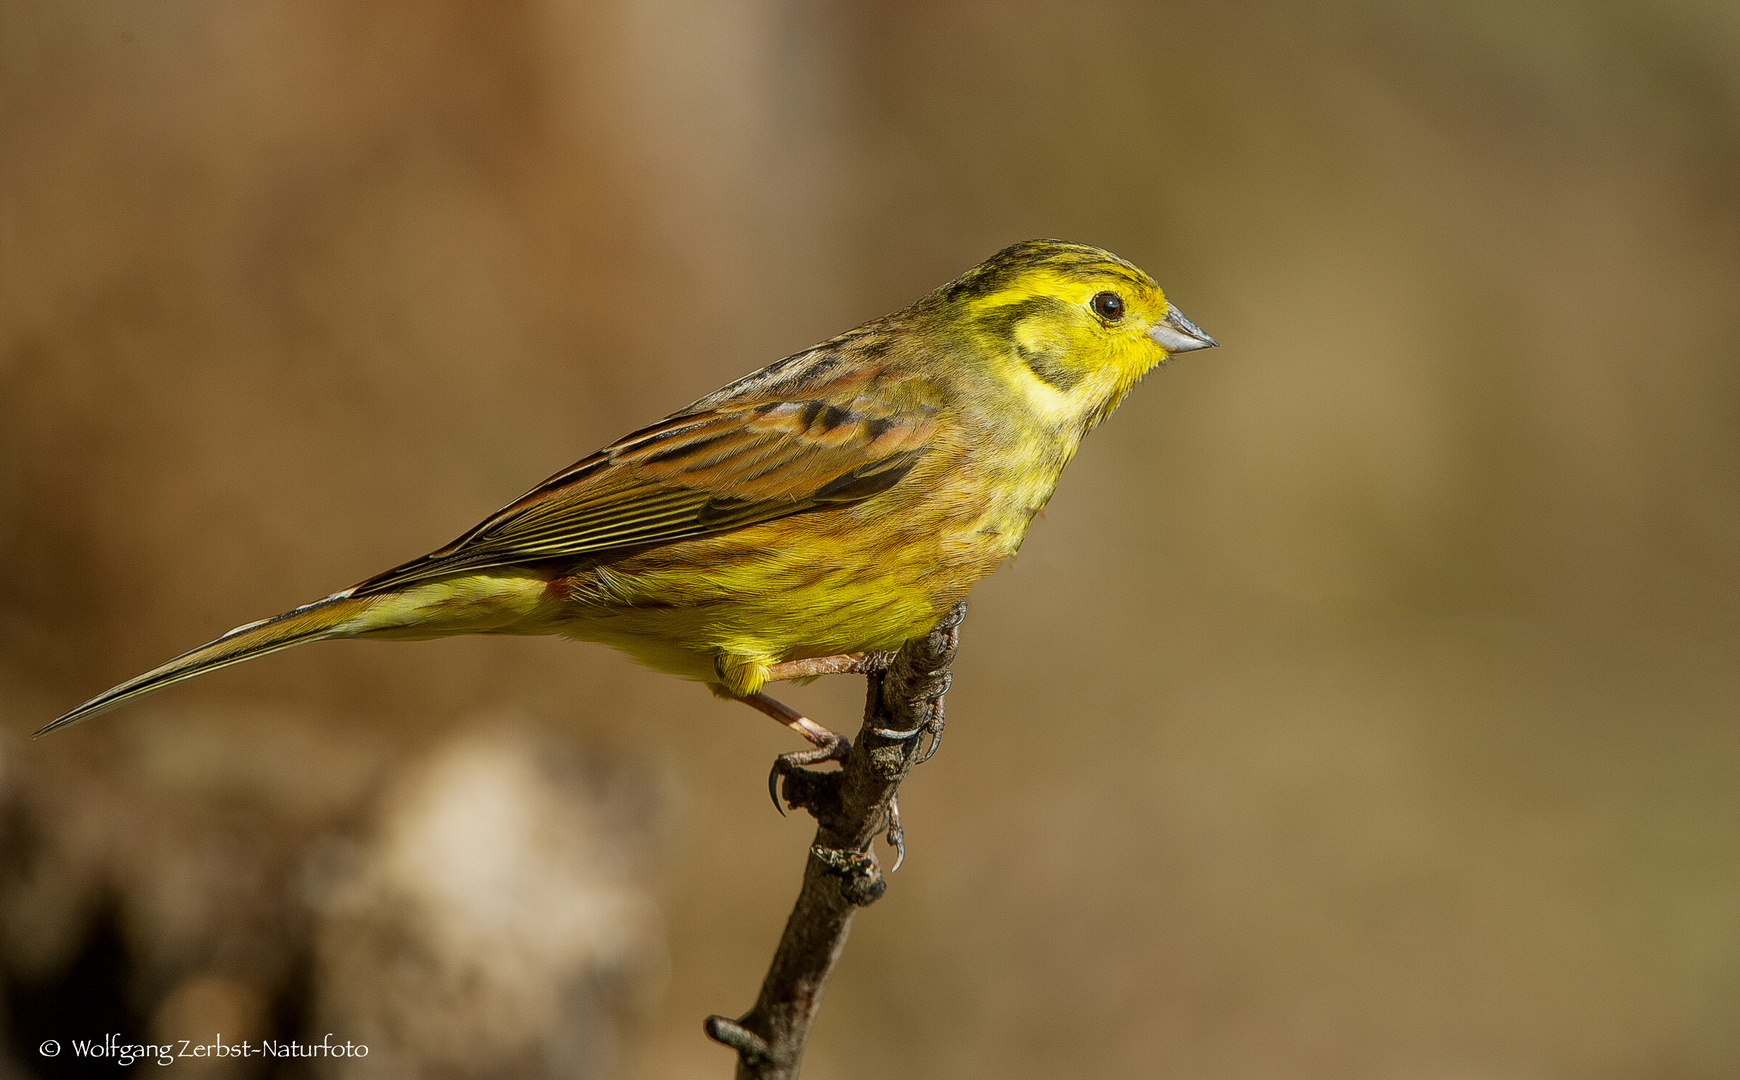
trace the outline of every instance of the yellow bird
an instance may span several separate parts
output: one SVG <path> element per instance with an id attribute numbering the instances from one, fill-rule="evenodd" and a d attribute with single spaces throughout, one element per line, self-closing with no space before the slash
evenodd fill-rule
<path id="1" fill-rule="evenodd" d="M 705 683 L 794 727 L 817 748 L 783 758 L 788 765 L 843 758 L 849 743 L 761 692 L 768 682 L 862 669 L 863 658 L 923 635 L 981 578 L 1016 551 L 1086 432 L 1106 417 L 1145 373 L 1172 354 L 1217 344 L 1175 309 L 1149 275 L 1105 250 L 1053 240 L 1031 240 L 1011 246 L 905 308 L 754 372 L 559 472 L 446 546 L 311 604 L 234 630 L 96 696 L 42 728 L 41 736 L 185 679 L 309 641 L 336 638 L 413 640 L 463 634 L 555 634 L 612 645 L 650 667 Z"/>

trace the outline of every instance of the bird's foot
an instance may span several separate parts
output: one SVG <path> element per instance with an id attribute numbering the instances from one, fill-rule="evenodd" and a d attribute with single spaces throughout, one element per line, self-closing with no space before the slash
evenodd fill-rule
<path id="1" fill-rule="evenodd" d="M 900 730 L 880 728 L 869 728 L 871 733 L 891 741 L 902 741 L 926 734 L 930 735 L 930 744 L 912 764 L 917 765 L 927 762 L 938 751 L 945 725 L 942 698 L 936 700 L 934 714 L 926 723 L 909 730 Z"/>
<path id="2" fill-rule="evenodd" d="M 739 699 L 745 703 L 795 730 L 813 745 L 814 749 L 787 753 L 777 757 L 769 775 L 769 792 L 782 816 L 786 811 L 779 798 L 779 780 L 794 770 L 829 761 L 836 761 L 844 765 L 851 751 L 851 743 L 847 738 L 825 728 L 768 695 L 759 692 Z"/>
<path id="3" fill-rule="evenodd" d="M 784 815 L 785 809 L 779 797 L 779 781 L 794 770 L 831 761 L 838 761 L 843 768 L 850 755 L 852 747 L 850 741 L 845 737 L 815 725 L 816 731 L 826 739 L 818 739 L 805 732 L 806 737 L 817 744 L 814 749 L 790 752 L 777 756 L 769 775 L 769 792 L 777 809 Z"/>

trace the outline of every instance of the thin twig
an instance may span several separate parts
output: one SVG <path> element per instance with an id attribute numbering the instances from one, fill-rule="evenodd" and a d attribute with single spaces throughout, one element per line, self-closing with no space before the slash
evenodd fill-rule
<path id="1" fill-rule="evenodd" d="M 966 605 L 958 602 L 930 634 L 869 665 L 865 719 L 842 771 L 791 770 L 784 778 L 784 796 L 790 807 L 807 809 L 819 822 L 799 895 L 753 1009 L 736 1020 L 714 1014 L 704 1024 L 708 1036 L 738 1051 L 737 1080 L 796 1080 L 808 1030 L 828 979 L 844 945 L 855 909 L 878 900 L 887 886 L 872 843 L 883 832 L 903 851 L 895 796 L 897 788 L 921 753 L 925 732 L 940 738 L 944 695 Z"/>

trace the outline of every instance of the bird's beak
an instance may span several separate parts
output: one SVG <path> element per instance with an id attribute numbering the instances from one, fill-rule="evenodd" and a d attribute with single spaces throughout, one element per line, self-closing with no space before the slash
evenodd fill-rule
<path id="1" fill-rule="evenodd" d="M 1176 353 L 1212 347 L 1219 344 L 1173 307 L 1165 317 L 1151 327 L 1148 333 L 1151 338 L 1170 353 Z"/>

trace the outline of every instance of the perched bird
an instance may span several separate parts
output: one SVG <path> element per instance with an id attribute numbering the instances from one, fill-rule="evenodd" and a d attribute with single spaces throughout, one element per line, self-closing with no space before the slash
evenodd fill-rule
<path id="1" fill-rule="evenodd" d="M 979 580 L 1016 551 L 1086 432 L 1106 417 L 1145 373 L 1172 354 L 1217 344 L 1175 309 L 1149 275 L 1107 251 L 1052 239 L 1012 245 L 908 307 L 752 373 L 557 473 L 446 546 L 304 607 L 236 629 L 96 696 L 42 728 L 41 736 L 185 679 L 309 641 L 336 638 L 414 640 L 462 634 L 555 634 L 613 645 L 650 667 L 698 681 L 786 722 L 817 747 L 782 759 L 788 765 L 843 757 L 849 743 L 761 692 L 768 682 L 862 669 L 866 657 L 922 636 Z"/>

